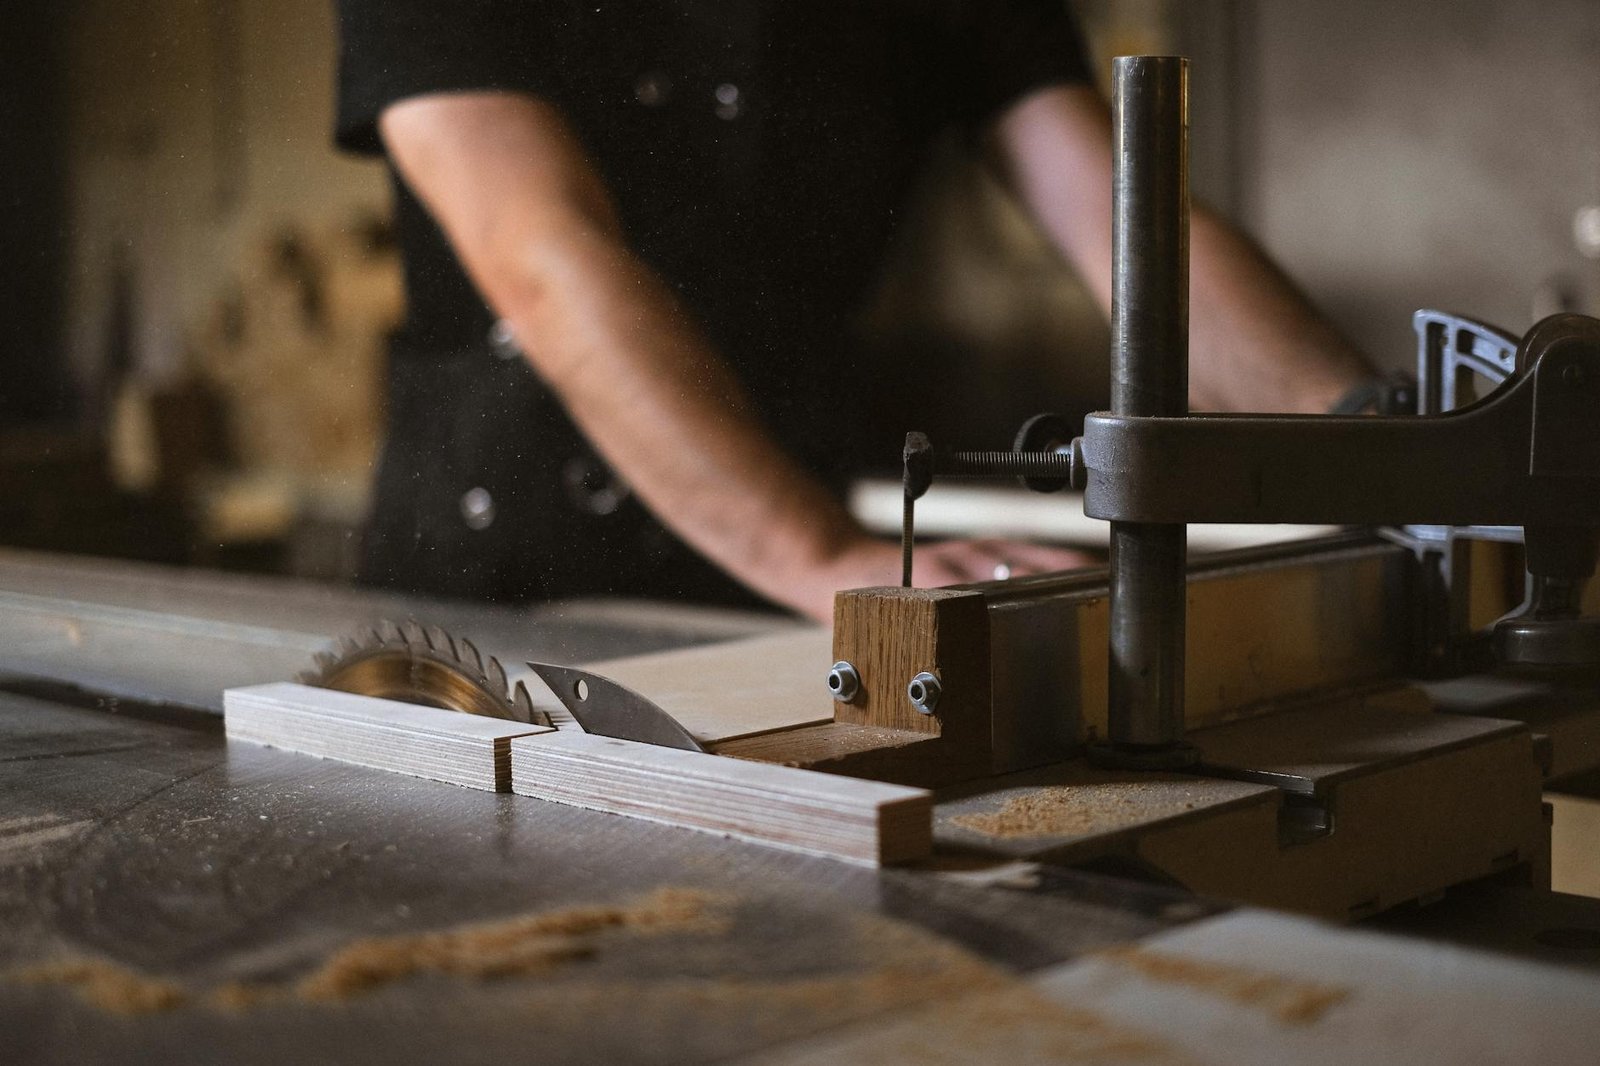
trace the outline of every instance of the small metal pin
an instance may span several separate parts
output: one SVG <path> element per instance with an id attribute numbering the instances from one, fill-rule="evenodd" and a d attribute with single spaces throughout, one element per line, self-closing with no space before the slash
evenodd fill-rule
<path id="1" fill-rule="evenodd" d="M 903 451 L 903 509 L 901 545 L 902 587 L 912 588 L 914 537 L 914 518 L 915 500 L 925 493 L 930 486 L 933 478 L 934 457 L 932 443 L 924 433 L 912 432 L 907 434 Z"/>

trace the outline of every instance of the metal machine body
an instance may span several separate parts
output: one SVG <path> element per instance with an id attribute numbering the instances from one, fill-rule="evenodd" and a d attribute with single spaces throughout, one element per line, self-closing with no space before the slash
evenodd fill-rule
<path id="1" fill-rule="evenodd" d="M 975 809 L 986 812 L 1009 772 L 1025 771 L 1026 787 L 1092 796 L 1096 787 L 1184 779 L 1209 797 L 1219 780 L 1273 783 L 1276 829 L 1237 827 L 1155 858 L 1172 826 L 1149 822 L 1124 833 L 1126 849 L 1188 885 L 1333 916 L 1357 916 L 1515 866 L 1532 884 L 1548 884 L 1548 827 L 1540 828 L 1540 782 L 1594 766 L 1595 672 L 1600 669 L 1600 603 L 1584 593 L 1600 541 L 1600 321 L 1572 314 L 1547 318 L 1522 338 L 1460 316 L 1419 311 L 1417 386 L 1393 391 L 1376 415 L 1192 415 L 1187 412 L 1187 62 L 1177 57 L 1124 57 L 1115 64 L 1112 410 L 1087 417 L 1080 436 L 1055 415 L 1024 424 L 1010 452 L 940 452 L 922 434 L 909 435 L 904 458 L 906 578 L 914 535 L 914 502 L 937 477 L 1016 477 L 1034 491 L 1083 490 L 1085 515 L 1110 522 L 1110 563 L 1105 573 L 984 583 L 960 590 L 862 590 L 841 595 L 835 618 L 835 659 L 855 670 L 860 690 L 834 725 L 891 727 L 936 738 L 903 745 L 905 772 L 938 781 L 972 781 Z M 1186 561 L 1186 526 L 1206 522 L 1369 526 L 1373 532 L 1193 566 Z M 1544 676 L 1546 711 L 1481 702 L 1467 709 L 1434 699 L 1408 682 L 1510 667 Z M 902 714 L 904 680 L 920 671 L 943 679 L 942 704 L 930 721 Z M 1028 843 L 1016 853 L 1078 861 L 1109 838 Z M 1504 586 L 1509 551 L 1493 542 L 1525 543 L 1526 597 Z M 884 773 L 882 751 L 855 761 Z M 1204 800 L 1222 825 L 1221 798 Z"/>
<path id="2" fill-rule="evenodd" d="M 1467 318 L 1419 311 L 1419 400 L 1416 414 L 1340 416 L 1187 413 L 1187 61 L 1177 57 L 1121 57 L 1115 67 L 1115 107 L 1112 410 L 1087 417 L 1081 437 L 1069 440 L 1049 416 L 1023 427 L 1014 454 L 959 453 L 943 459 L 921 435 L 907 445 L 906 497 L 921 495 L 934 475 L 1023 477 L 1033 489 L 1081 488 L 1086 515 L 1111 522 L 1109 724 L 1096 758 L 1116 765 L 1170 769 L 1194 761 L 1184 737 L 1185 529 L 1188 523 L 1319 523 L 1387 527 L 1424 562 L 1423 596 L 1433 608 L 1416 635 L 1411 661 L 1417 673 L 1486 666 L 1466 650 L 1472 642 L 1455 589 L 1464 581 L 1456 540 L 1524 541 L 1528 574 L 1527 602 L 1497 622 L 1491 642 L 1496 661 L 1513 667 L 1578 674 L 1600 671 L 1600 619 L 1583 614 L 1583 594 L 1600 550 L 1600 323 L 1574 313 L 1547 317 L 1521 339 Z M 1474 376 L 1493 390 L 1472 402 Z"/>

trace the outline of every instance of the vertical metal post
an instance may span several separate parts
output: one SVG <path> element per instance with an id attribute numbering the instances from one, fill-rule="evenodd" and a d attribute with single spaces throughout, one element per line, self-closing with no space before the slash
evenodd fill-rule
<path id="1" fill-rule="evenodd" d="M 1115 59 L 1113 209 L 1112 414 L 1145 416 L 1187 415 L 1189 242 L 1188 153 L 1188 60 L 1180 57 L 1128 56 Z M 1122 766 L 1165 768 L 1193 763 L 1195 750 L 1184 743 L 1184 665 L 1186 597 L 1186 526 L 1112 522 L 1110 533 L 1110 663 L 1107 743 L 1095 751 L 1098 760 Z"/>

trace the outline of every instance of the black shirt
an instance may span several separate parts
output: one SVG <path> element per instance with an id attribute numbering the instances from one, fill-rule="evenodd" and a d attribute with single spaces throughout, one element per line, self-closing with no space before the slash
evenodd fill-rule
<path id="1" fill-rule="evenodd" d="M 859 462 L 871 413 L 863 402 L 882 369 L 861 363 L 850 327 L 893 234 L 907 188 L 933 137 L 954 125 L 974 132 L 998 110 L 1036 87 L 1090 80 L 1076 28 L 1059 0 L 437 0 L 342 0 L 338 142 L 358 152 L 381 151 L 374 124 L 386 105 L 407 97 L 436 92 L 491 89 L 530 93 L 558 107 L 573 127 L 612 192 L 629 244 L 666 280 L 742 379 L 779 440 L 820 476 L 838 485 Z M 482 348 L 493 319 L 425 210 L 396 178 L 397 221 L 405 266 L 409 313 L 394 346 L 395 377 L 457 375 L 466 352 Z M 563 522 L 615 534 L 612 554 L 628 555 L 640 535 L 670 556 L 685 551 L 629 504 L 605 516 L 573 517 L 570 499 L 510 522 L 497 515 L 498 537 L 449 538 L 478 561 L 497 539 L 525 555 Z M 639 570 L 619 556 L 576 584 L 548 563 L 535 574 L 497 574 L 486 587 L 428 589 L 521 597 L 601 591 L 658 591 L 612 575 Z M 533 425 L 505 427 L 521 444 L 501 444 L 519 462 L 580 448 L 556 403 L 545 399 Z M 412 531 L 408 574 L 369 574 L 384 583 L 417 585 L 415 561 L 432 541 L 415 535 L 428 515 L 385 521 L 384 506 L 418 507 L 415 479 L 403 502 L 381 488 L 375 525 L 386 539 Z M 478 470 L 435 470 L 443 512 L 450 513 Z M 388 466 L 401 461 L 395 439 L 416 430 L 417 410 L 392 410 Z M 558 500 L 575 478 L 568 457 L 556 487 Z M 434 417 L 445 417 L 438 390 L 425 388 Z M 473 564 L 465 557 L 445 569 L 464 574 Z M 517 361 L 494 373 L 523 373 Z M 588 535 L 555 542 L 594 544 Z M 403 461 L 437 466 L 416 453 Z"/>

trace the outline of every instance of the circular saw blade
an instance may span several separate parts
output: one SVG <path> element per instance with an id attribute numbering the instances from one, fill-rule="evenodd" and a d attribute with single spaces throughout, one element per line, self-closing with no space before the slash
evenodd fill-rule
<path id="1" fill-rule="evenodd" d="M 533 724 L 550 725 L 546 715 L 534 707 L 523 681 L 510 686 L 503 665 L 492 656 L 483 656 L 469 640 L 453 638 L 442 629 L 408 621 L 399 625 L 387 621 L 339 641 L 337 651 L 317 654 L 315 668 L 299 676 L 302 683 L 362 695 Z"/>

